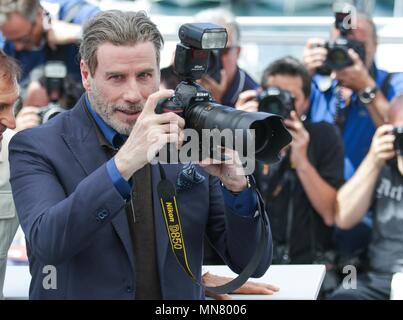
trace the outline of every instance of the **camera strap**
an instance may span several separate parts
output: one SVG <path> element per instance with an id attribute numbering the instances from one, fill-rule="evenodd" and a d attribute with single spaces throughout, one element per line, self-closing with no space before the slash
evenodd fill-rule
<path id="1" fill-rule="evenodd" d="M 160 163 L 158 163 L 161 179 L 157 187 L 157 190 L 166 225 L 166 229 L 173 253 L 184 271 L 189 275 L 196 284 L 213 293 L 218 294 L 224 294 L 232 292 L 244 284 L 251 276 L 257 268 L 264 253 L 268 237 L 266 230 L 269 223 L 267 215 L 264 208 L 264 202 L 255 184 L 254 179 L 250 179 L 251 186 L 257 195 L 257 203 L 261 230 L 259 243 L 253 256 L 243 271 L 233 280 L 221 286 L 213 287 L 207 287 L 199 282 L 191 270 L 187 255 L 185 242 L 182 229 L 176 196 L 176 191 L 174 185 L 166 177 L 165 171 Z"/>

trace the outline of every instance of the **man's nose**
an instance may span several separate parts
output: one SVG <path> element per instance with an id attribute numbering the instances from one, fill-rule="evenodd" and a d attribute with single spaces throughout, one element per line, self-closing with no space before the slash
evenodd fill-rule
<path id="1" fill-rule="evenodd" d="M 130 80 L 126 89 L 123 97 L 125 101 L 132 103 L 136 103 L 142 100 L 141 90 L 136 80 L 132 79 L 133 80 Z"/>
<path id="2" fill-rule="evenodd" d="M 10 129 L 14 129 L 16 128 L 16 124 L 12 109 L 13 108 L 8 108 L 4 113 L 0 114 L 0 122 L 5 126 Z"/>

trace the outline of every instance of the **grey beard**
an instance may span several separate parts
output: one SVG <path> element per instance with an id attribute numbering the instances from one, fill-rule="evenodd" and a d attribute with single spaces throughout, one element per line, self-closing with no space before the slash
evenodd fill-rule
<path id="1" fill-rule="evenodd" d="M 88 94 L 89 99 L 94 109 L 97 113 L 103 120 L 103 121 L 120 134 L 129 136 L 134 126 L 135 122 L 131 123 L 122 122 L 112 118 L 115 111 L 119 110 L 123 110 L 142 111 L 143 108 L 143 104 L 120 105 L 116 105 L 105 103 L 102 99 L 102 95 L 98 94 L 98 90 L 93 86 L 94 95 Z"/>

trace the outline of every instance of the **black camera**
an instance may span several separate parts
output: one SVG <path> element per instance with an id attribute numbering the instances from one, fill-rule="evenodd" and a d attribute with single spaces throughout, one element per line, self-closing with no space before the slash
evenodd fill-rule
<path id="1" fill-rule="evenodd" d="M 44 67 L 44 76 L 43 81 L 50 101 L 48 106 L 41 108 L 38 114 L 41 119 L 41 124 L 45 123 L 52 118 L 65 110 L 65 109 L 61 107 L 60 102 L 64 92 L 64 81 L 67 75 L 67 69 L 65 65 L 62 61 L 55 61 L 47 61 Z"/>
<path id="2" fill-rule="evenodd" d="M 39 112 L 39 115 L 41 119 L 41 123 L 45 123 L 52 118 L 75 104 L 84 91 L 81 83 L 74 80 L 68 75 L 66 66 L 63 61 L 54 60 L 50 60 L 45 63 L 40 80 L 41 85 L 45 88 L 49 98 L 49 102 L 48 106 L 41 108 Z"/>
<path id="3" fill-rule="evenodd" d="M 295 109 L 294 105 L 295 99 L 294 95 L 287 90 L 283 90 L 275 86 L 271 86 L 263 91 L 259 92 L 257 96 L 257 100 L 259 103 L 259 111 L 278 115 L 284 118 L 288 118 L 291 112 L 291 111 Z"/>
<path id="4" fill-rule="evenodd" d="M 365 47 L 362 42 L 348 39 L 347 37 L 351 31 L 351 26 L 348 22 L 348 19 L 351 19 L 351 7 L 336 9 L 335 12 L 335 27 L 340 31 L 340 36 L 333 42 L 326 42 L 325 47 L 328 51 L 326 59 L 323 65 L 317 69 L 317 73 L 324 75 L 330 75 L 333 70 L 339 70 L 352 65 L 353 63 L 348 53 L 348 49 L 353 49 L 358 54 L 362 61 L 365 61 Z"/>
<path id="5" fill-rule="evenodd" d="M 176 47 L 175 60 L 175 66 L 176 72 L 183 81 L 176 87 L 174 96 L 159 102 L 156 108 L 156 113 L 174 112 L 185 119 L 186 128 L 195 129 L 201 138 L 203 136 L 205 129 L 213 130 L 217 128 L 220 132 L 225 129 L 229 129 L 234 133 L 239 128 L 242 132 L 242 141 L 247 144 L 251 136 L 251 129 L 254 129 L 255 158 L 269 163 L 279 160 L 278 152 L 291 141 L 291 136 L 284 126 L 279 116 L 262 112 L 252 113 L 240 111 L 228 106 L 221 105 L 215 102 L 209 92 L 194 81 L 200 78 L 206 73 L 209 61 L 210 51 L 224 48 L 227 41 L 227 33 L 225 29 L 217 25 L 209 23 L 189 23 L 181 26 L 179 30 L 179 37 L 181 41 Z M 219 141 L 223 147 L 223 142 Z"/>
<path id="6" fill-rule="evenodd" d="M 395 134 L 394 148 L 398 156 L 399 155 L 403 155 L 403 126 L 398 126 L 400 127 L 395 127 L 393 130 L 394 136 Z"/>

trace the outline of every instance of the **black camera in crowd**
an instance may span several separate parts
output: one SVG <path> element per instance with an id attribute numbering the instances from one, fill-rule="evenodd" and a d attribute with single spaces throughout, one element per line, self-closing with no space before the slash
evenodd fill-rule
<path id="1" fill-rule="evenodd" d="M 330 75 L 333 70 L 339 70 L 352 65 L 353 63 L 348 53 L 348 49 L 353 49 L 360 57 L 362 61 L 365 61 L 365 47 L 362 42 L 348 39 L 348 36 L 352 29 L 351 22 L 352 16 L 351 7 L 343 7 L 339 8 L 335 7 L 335 27 L 340 31 L 340 36 L 333 42 L 326 42 L 325 47 L 328 51 L 326 59 L 324 63 L 317 71 L 319 74 L 326 75 Z"/>
<path id="2" fill-rule="evenodd" d="M 40 109 L 39 114 L 42 124 L 46 122 L 55 116 L 67 110 L 71 107 L 74 106 L 84 91 L 81 81 L 76 81 L 68 75 L 67 68 L 63 61 L 55 60 L 48 60 L 43 67 L 43 75 L 39 80 L 41 84 L 46 90 L 49 100 L 49 104 L 46 106 Z"/>
<path id="3" fill-rule="evenodd" d="M 41 120 L 41 124 L 45 123 L 52 118 L 65 110 L 60 104 L 60 99 L 62 98 L 64 90 L 64 81 L 67 75 L 67 69 L 64 63 L 60 61 L 48 61 L 44 67 L 44 74 L 43 83 L 46 89 L 49 98 L 49 102 L 48 106 L 41 108 L 38 114 Z"/>
<path id="4" fill-rule="evenodd" d="M 271 86 L 257 94 L 257 100 L 259 103 L 259 111 L 278 115 L 284 118 L 288 118 L 291 112 L 291 111 L 295 110 L 294 103 L 295 103 L 295 99 L 294 95 L 290 92 L 279 88 L 274 86 Z"/>
<path id="5" fill-rule="evenodd" d="M 183 81 L 176 87 L 174 96 L 159 102 L 156 108 L 156 113 L 174 112 L 185 119 L 186 128 L 195 129 L 202 138 L 204 129 L 217 129 L 221 131 L 228 128 L 233 132 L 238 129 L 242 130 L 243 143 L 247 143 L 251 136 L 250 129 L 255 129 L 254 141 L 255 145 L 255 158 L 269 163 L 278 161 L 280 150 L 291 141 L 291 136 L 284 126 L 279 116 L 268 113 L 260 112 L 253 113 L 240 111 L 228 106 L 221 105 L 215 102 L 208 91 L 194 81 L 205 74 L 208 68 L 211 51 L 225 48 L 227 40 L 227 33 L 225 29 L 217 25 L 209 23 L 189 23 L 181 26 L 179 30 L 179 37 L 181 41 L 176 47 L 175 60 L 175 71 Z"/>
<path id="6" fill-rule="evenodd" d="M 403 154 L 403 126 L 397 126 L 399 127 L 394 127 L 393 132 L 395 136 L 394 147 L 395 150 L 397 154 L 398 155 L 402 156 Z"/>

